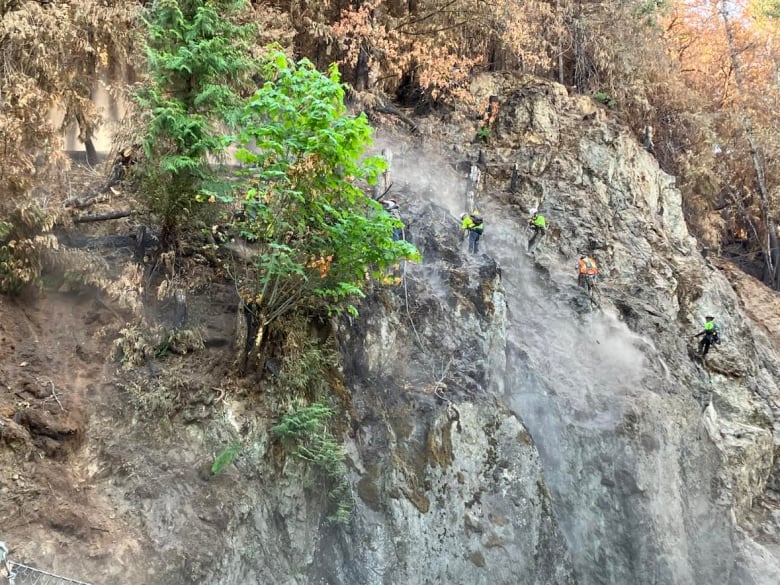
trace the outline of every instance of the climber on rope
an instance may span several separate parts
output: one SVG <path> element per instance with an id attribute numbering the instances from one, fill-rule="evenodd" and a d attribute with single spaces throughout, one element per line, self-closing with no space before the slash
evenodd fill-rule
<path id="1" fill-rule="evenodd" d="M 533 234 L 528 242 L 527 249 L 528 253 L 532 254 L 537 245 L 543 240 L 547 230 L 547 225 L 546 218 L 535 209 L 531 210 L 532 217 L 529 219 L 528 226 L 532 230 Z"/>
<path id="2" fill-rule="evenodd" d="M 383 202 L 384 210 L 389 214 L 392 219 L 402 222 L 400 208 L 397 202 L 392 199 L 390 199 Z M 397 241 L 404 239 L 403 235 L 403 224 L 399 227 L 393 227 L 392 240 Z"/>
<path id="3" fill-rule="evenodd" d="M 599 271 L 595 259 L 585 255 L 581 255 L 578 262 L 578 286 L 585 289 L 588 295 L 591 297 Z"/>
<path id="4" fill-rule="evenodd" d="M 469 252 L 475 254 L 478 252 L 478 243 L 484 231 L 484 223 L 482 218 L 477 210 L 474 210 L 470 213 L 464 213 L 460 215 L 461 223 L 461 228 L 468 234 L 469 244 Z"/>
<path id="5" fill-rule="evenodd" d="M 698 345 L 698 357 L 703 360 L 707 354 L 711 346 L 720 344 L 719 329 L 717 325 L 714 321 L 714 316 L 708 314 L 705 318 L 704 330 L 692 337 L 695 338 L 702 337 Z"/>

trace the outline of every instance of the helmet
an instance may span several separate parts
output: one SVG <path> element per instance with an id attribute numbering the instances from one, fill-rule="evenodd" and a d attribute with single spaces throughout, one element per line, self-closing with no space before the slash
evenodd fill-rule
<path id="1" fill-rule="evenodd" d="M 530 214 L 532 215 L 536 215 L 538 212 L 539 211 L 535 208 L 531 208 L 529 211 Z"/>
<path id="2" fill-rule="evenodd" d="M 705 318 L 707 321 L 714 320 L 715 317 L 711 315 L 707 315 Z"/>
<path id="3" fill-rule="evenodd" d="M 467 213 L 462 213 L 460 216 L 460 218 L 461 220 L 465 218 L 467 215 Z"/>
<path id="4" fill-rule="evenodd" d="M 392 199 L 388 199 L 390 200 L 386 200 L 383 204 L 386 208 L 391 209 L 398 206 L 396 205 L 398 205 L 396 201 Z"/>

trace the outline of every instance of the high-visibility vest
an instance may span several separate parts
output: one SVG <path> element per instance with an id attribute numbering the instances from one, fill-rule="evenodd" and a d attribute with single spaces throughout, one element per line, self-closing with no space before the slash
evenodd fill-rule
<path id="1" fill-rule="evenodd" d="M 579 260 L 579 270 L 580 274 L 590 275 L 592 276 L 598 274 L 598 269 L 595 260 L 589 257 Z"/>
<path id="2" fill-rule="evenodd" d="M 714 321 L 709 321 L 704 323 L 704 330 L 706 334 L 711 335 L 716 335 L 719 333 L 719 329 L 717 325 L 716 325 Z"/>

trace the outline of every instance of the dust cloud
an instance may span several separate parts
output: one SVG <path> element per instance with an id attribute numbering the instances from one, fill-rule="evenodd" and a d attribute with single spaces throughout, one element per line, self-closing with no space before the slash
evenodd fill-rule
<path id="1" fill-rule="evenodd" d="M 434 202 L 448 210 L 455 219 L 465 210 L 465 192 L 467 184 L 465 175 L 459 173 L 444 159 L 416 145 L 379 133 L 375 140 L 375 154 L 379 154 L 382 150 L 389 149 L 392 153 L 391 181 L 393 185 L 391 192 L 402 208 L 408 197 L 418 197 Z"/>
<path id="2" fill-rule="evenodd" d="M 545 279 L 540 278 L 532 259 L 524 254 L 527 236 L 524 217 L 511 217 L 487 193 L 480 196 L 480 210 L 486 223 L 483 245 L 484 253 L 494 257 L 502 268 L 510 316 L 509 342 L 528 360 L 528 367 L 539 373 L 540 381 L 551 387 L 566 390 L 557 394 L 575 414 L 580 424 L 610 425 L 618 423 L 623 418 L 624 400 L 647 374 L 641 339 L 612 313 L 583 311 L 581 315 L 572 310 L 572 303 L 585 297 L 583 291 L 576 286 L 575 259 L 559 259 L 553 272 Z M 409 197 L 418 197 L 444 207 L 455 219 L 466 209 L 467 165 L 459 172 L 449 160 L 422 147 L 383 133 L 377 133 L 374 150 L 377 154 L 384 149 L 392 150 L 391 195 L 403 208 Z M 518 388 L 517 377 L 506 380 L 506 388 Z M 537 201 L 519 202 L 519 207 L 528 209 L 538 203 Z"/>
<path id="3" fill-rule="evenodd" d="M 480 210 L 485 220 L 483 253 L 494 258 L 501 267 L 509 314 L 505 372 L 495 372 L 494 388 L 527 427 L 537 446 L 557 518 L 585 584 L 630 582 L 643 574 L 665 575 L 657 583 L 690 583 L 717 570 L 702 563 L 699 553 L 688 551 L 688 538 L 703 539 L 695 550 L 711 550 L 721 558 L 729 554 L 728 530 L 716 518 L 696 486 L 708 485 L 708 467 L 682 469 L 679 456 L 683 435 L 648 439 L 648 449 L 632 440 L 628 428 L 668 423 L 663 412 L 664 401 L 655 391 L 670 376 L 665 364 L 647 363 L 656 352 L 650 342 L 628 328 L 605 301 L 603 310 L 592 310 L 590 302 L 576 283 L 576 258 L 567 258 L 551 248 L 541 250 L 541 263 L 526 255 L 526 217 L 511 216 L 512 207 L 498 202 L 495 193 L 481 193 Z M 466 208 L 467 176 L 443 157 L 381 135 L 376 146 L 393 150 L 392 192 L 403 208 L 405 197 L 420 197 L 444 207 L 455 217 Z M 625 526 L 629 520 L 657 526 L 657 532 L 645 533 Z M 516 196 L 514 209 L 528 209 L 539 203 Z M 631 555 L 631 547 L 647 551 L 639 565 Z M 466 261 L 478 266 L 481 257 L 467 257 Z M 690 526 L 712 526 L 689 534 Z M 694 458 L 707 454 L 705 446 Z"/>

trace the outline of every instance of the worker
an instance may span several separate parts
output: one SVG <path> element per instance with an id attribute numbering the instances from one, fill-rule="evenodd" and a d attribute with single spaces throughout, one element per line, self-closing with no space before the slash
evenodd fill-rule
<path id="1" fill-rule="evenodd" d="M 705 318 L 704 330 L 694 336 L 693 338 L 702 337 L 698 345 L 698 356 L 703 360 L 708 352 L 711 345 L 720 345 L 719 329 L 717 325 L 714 321 L 714 316 L 708 314 Z"/>
<path id="2" fill-rule="evenodd" d="M 461 223 L 461 227 L 468 233 L 469 243 L 469 252 L 476 254 L 478 251 L 478 243 L 484 231 L 484 223 L 482 218 L 479 214 L 478 210 L 474 210 L 470 213 L 464 213 L 460 215 Z"/>
<path id="3" fill-rule="evenodd" d="M 383 206 L 385 210 L 390 216 L 393 219 L 401 223 L 401 225 L 395 225 L 393 228 L 393 233 L 392 237 L 393 241 L 397 241 L 403 239 L 403 226 L 401 217 L 400 208 L 396 201 L 392 199 L 390 199 L 383 202 Z"/>
<path id="4" fill-rule="evenodd" d="M 581 255 L 578 262 L 578 286 L 583 287 L 590 296 L 599 272 L 596 261 L 591 257 L 585 255 Z"/>
<path id="5" fill-rule="evenodd" d="M 532 209 L 531 212 L 532 216 L 529 220 L 528 224 L 529 228 L 533 231 L 533 235 L 528 243 L 527 249 L 529 253 L 532 253 L 536 246 L 541 242 L 545 235 L 547 230 L 547 224 L 546 219 L 543 215 L 539 214 L 536 209 Z"/>

